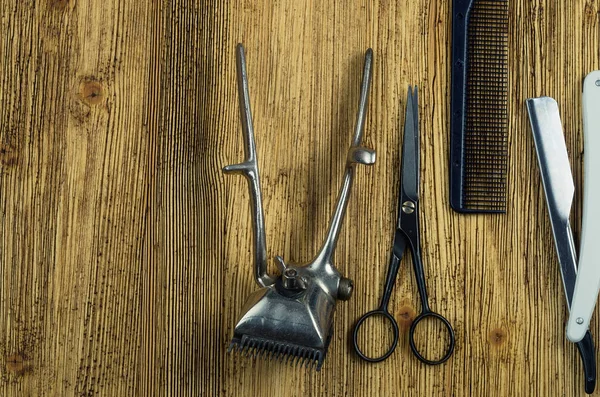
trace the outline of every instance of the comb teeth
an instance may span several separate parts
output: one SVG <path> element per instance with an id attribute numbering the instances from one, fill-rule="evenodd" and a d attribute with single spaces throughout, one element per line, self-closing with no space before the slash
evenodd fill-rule
<path id="1" fill-rule="evenodd" d="M 507 107 L 508 69 L 507 65 L 508 45 L 508 0 L 474 0 L 468 23 L 467 74 L 466 109 L 464 141 L 464 179 L 463 202 L 465 207 L 474 210 L 484 210 L 504 212 L 506 205 L 506 177 L 508 157 L 507 142 L 508 116 Z"/>
<path id="2" fill-rule="evenodd" d="M 459 212 L 482 213 L 506 213 L 506 178 L 508 163 L 508 0 L 454 0 L 452 8 L 452 71 L 450 141 L 450 203 L 453 209 Z"/>
<path id="3" fill-rule="evenodd" d="M 314 367 L 318 372 L 321 368 L 324 360 L 324 353 L 322 350 L 281 341 L 277 341 L 256 337 L 251 337 L 244 335 L 240 338 L 234 336 L 228 348 L 228 352 L 235 350 L 243 356 L 247 357 L 250 356 L 254 358 L 260 357 L 271 360 L 276 359 L 283 363 L 283 360 L 293 366 Z"/>

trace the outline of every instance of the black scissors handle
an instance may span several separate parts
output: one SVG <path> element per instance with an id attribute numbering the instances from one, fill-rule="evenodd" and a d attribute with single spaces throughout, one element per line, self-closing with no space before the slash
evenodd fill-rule
<path id="1" fill-rule="evenodd" d="M 411 349 L 414 355 L 422 362 L 429 365 L 438 365 L 447 361 L 451 356 L 454 350 L 455 344 L 455 335 L 452 326 L 446 318 L 439 314 L 429 310 L 430 311 L 424 311 L 419 314 L 412 323 L 409 332 L 409 341 Z M 422 355 L 416 346 L 414 337 L 416 329 L 419 323 L 428 318 L 429 318 L 442 322 L 448 334 L 449 342 L 444 355 L 439 360 L 431 360 Z"/>
<path id="2" fill-rule="evenodd" d="M 399 268 L 400 262 L 405 246 L 405 239 L 396 239 L 396 243 L 390 261 L 383 295 L 379 307 L 375 310 L 368 312 L 359 318 L 354 328 L 353 335 L 353 342 L 354 348 L 358 356 L 362 359 L 369 362 L 380 362 L 385 360 L 393 353 L 397 346 L 399 341 L 399 328 L 395 319 L 388 310 L 388 305 Z M 413 321 L 409 330 L 409 344 L 414 355 L 422 362 L 429 365 L 438 365 L 447 361 L 453 353 L 455 346 L 455 333 L 449 321 L 439 313 L 435 313 L 430 309 L 424 280 L 423 267 L 419 253 L 416 249 L 412 251 L 416 277 L 422 304 L 422 311 Z M 393 337 L 392 342 L 387 351 L 382 355 L 378 357 L 369 357 L 361 350 L 358 341 L 358 335 L 361 327 L 367 319 L 375 316 L 381 316 L 388 320 L 392 326 L 393 332 Z M 448 344 L 443 356 L 439 359 L 430 359 L 424 356 L 418 349 L 415 342 L 415 333 L 418 325 L 425 319 L 430 319 L 441 322 L 447 332 L 448 338 Z M 404 242 L 400 246 L 400 241 Z"/>
<path id="3" fill-rule="evenodd" d="M 365 314 L 358 320 L 355 326 L 353 334 L 353 341 L 355 350 L 359 357 L 364 360 L 370 362 L 380 362 L 385 360 L 393 353 L 397 346 L 399 339 L 399 328 L 397 322 L 387 309 L 376 309 Z M 392 343 L 386 352 L 382 356 L 376 357 L 370 357 L 364 354 L 361 350 L 358 343 L 358 335 L 360 327 L 362 326 L 367 319 L 376 316 L 383 316 L 391 323 L 393 330 L 393 338 Z"/>
<path id="4" fill-rule="evenodd" d="M 403 222 L 403 230 L 408 241 L 411 250 L 414 273 L 421 301 L 421 312 L 413 321 L 409 330 L 409 341 L 411 349 L 417 358 L 422 362 L 429 365 L 438 365 L 443 363 L 448 360 L 454 351 L 455 343 L 455 333 L 449 321 L 440 314 L 432 311 L 429 304 L 423 265 L 421 255 L 419 229 L 419 209 L 417 204 L 415 211 L 404 215 Z M 425 319 L 429 319 L 440 322 L 443 324 L 448 336 L 448 344 L 444 354 L 439 360 L 431 360 L 425 357 L 417 348 L 415 342 L 415 333 L 418 325 Z"/>
<path id="5" fill-rule="evenodd" d="M 399 339 L 399 328 L 397 322 L 388 310 L 388 305 L 398 272 L 401 257 L 404 246 L 398 247 L 394 246 L 394 251 L 391 256 L 385 283 L 384 292 L 379 307 L 375 310 L 368 312 L 361 317 L 359 319 L 355 325 L 353 333 L 353 340 L 354 348 L 359 357 L 368 362 L 380 362 L 386 359 L 393 353 L 397 346 Z M 392 343 L 386 352 L 382 356 L 376 357 L 369 357 L 362 352 L 358 343 L 358 334 L 360 328 L 369 317 L 383 316 L 391 323 L 393 330 L 393 336 Z M 400 255 L 397 256 L 398 251 L 395 249 L 400 249 Z"/>

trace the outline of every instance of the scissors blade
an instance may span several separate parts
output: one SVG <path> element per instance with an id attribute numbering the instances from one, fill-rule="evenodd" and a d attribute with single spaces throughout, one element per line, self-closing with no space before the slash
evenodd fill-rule
<path id="1" fill-rule="evenodd" d="M 419 145 L 418 122 L 418 90 L 416 86 L 414 92 L 410 85 L 408 90 L 404 130 L 404 136 L 402 146 L 401 174 L 400 189 L 398 197 L 398 206 L 397 231 L 394 242 L 394 246 L 400 246 L 398 240 L 412 236 L 414 233 L 406 233 L 414 229 L 414 223 L 412 214 L 407 220 L 403 207 L 406 201 L 412 202 L 414 208 L 416 208 L 419 197 Z M 410 215 L 413 211 L 405 213 Z"/>
<path id="2" fill-rule="evenodd" d="M 414 94 L 411 85 L 408 90 L 403 143 L 402 155 L 401 182 L 401 193 L 399 199 L 402 200 L 402 196 L 406 196 L 413 201 L 417 202 L 419 198 L 419 133 L 418 110 L 418 88 L 414 87 Z"/>
<path id="3" fill-rule="evenodd" d="M 393 249 L 392 251 L 394 256 L 401 260 L 403 256 L 406 246 L 406 238 L 402 231 L 398 228 L 395 233 L 394 238 L 393 245 Z"/>

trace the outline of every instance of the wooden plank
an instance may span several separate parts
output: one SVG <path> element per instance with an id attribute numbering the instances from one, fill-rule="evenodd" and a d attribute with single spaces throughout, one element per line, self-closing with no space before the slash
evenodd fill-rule
<path id="1" fill-rule="evenodd" d="M 218 74 L 228 60 L 221 48 L 227 27 L 227 16 L 222 8 L 208 2 L 165 1 L 157 3 L 152 51 L 150 83 L 155 85 L 149 98 L 148 115 L 150 137 L 149 152 L 149 219 L 147 228 L 146 273 L 142 303 L 144 316 L 140 325 L 143 338 L 140 395 L 218 394 L 222 355 L 224 343 L 215 331 L 220 328 L 222 309 L 225 228 L 222 199 L 226 193 L 220 172 L 221 162 L 217 148 L 223 139 L 223 122 L 235 123 L 236 108 L 225 106 L 229 101 L 216 94 L 235 84 L 221 79 Z"/>
<path id="2" fill-rule="evenodd" d="M 449 1 L 391 1 L 197 2 L 182 0 L 146 2 L 106 0 L 102 2 L 49 0 L 45 2 L 17 1 L 0 3 L 0 270 L 0 361 L 0 395 L 332 395 L 583 395 L 582 369 L 576 348 L 565 340 L 566 307 L 523 99 L 549 94 L 559 101 L 577 187 L 576 200 L 581 197 L 583 147 L 581 113 L 581 81 L 587 72 L 599 68 L 598 3 L 593 1 L 510 0 L 510 121 L 509 212 L 498 216 L 464 216 L 452 212 L 448 204 L 448 141 L 450 44 Z M 374 167 L 360 167 L 335 257 L 338 268 L 355 281 L 355 296 L 337 306 L 334 337 L 322 371 L 317 373 L 275 362 L 256 361 L 225 352 L 237 317 L 246 297 L 257 288 L 252 279 L 252 241 L 247 183 L 242 177 L 222 175 L 221 168 L 244 158 L 236 93 L 234 50 L 236 42 L 245 43 L 265 208 L 268 253 L 296 262 L 309 260 L 321 243 L 335 202 L 354 123 L 364 51 L 371 46 L 376 58 L 364 143 L 379 153 Z M 394 355 L 379 365 L 359 361 L 348 340 L 353 323 L 362 313 L 375 307 L 381 295 L 395 217 L 403 115 L 407 85 L 420 85 L 423 257 L 432 307 L 450 319 L 457 334 L 456 352 L 445 365 L 426 368 L 411 355 L 406 336 L 410 319 L 420 310 L 409 258 L 404 259 L 390 308 L 401 324 L 402 339 Z M 371 349 L 387 338 L 385 324 L 372 324 Z M 574 210 L 575 229 L 580 223 L 581 205 Z M 599 322 L 592 320 L 592 333 L 599 339 Z"/>
<path id="3" fill-rule="evenodd" d="M 142 117 L 147 98 L 147 34 L 145 21 L 148 6 L 134 2 L 102 1 L 3 1 L 0 7 L 2 33 L 0 40 L 0 143 L 2 147 L 0 170 L 0 353 L 4 364 L 0 368 L 0 395 L 131 395 L 137 387 L 140 337 L 137 331 L 140 312 L 141 255 L 143 246 L 147 173 L 147 138 Z"/>

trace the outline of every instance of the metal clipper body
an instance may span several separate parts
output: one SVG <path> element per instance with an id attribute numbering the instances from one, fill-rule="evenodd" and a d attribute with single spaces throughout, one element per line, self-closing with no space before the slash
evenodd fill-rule
<path id="1" fill-rule="evenodd" d="M 236 345 L 241 349 L 256 349 L 256 354 L 266 354 L 270 356 L 274 354 L 278 356 L 296 357 L 304 362 L 316 364 L 318 369 L 322 365 L 333 332 L 333 314 L 335 309 L 336 299 L 315 282 L 312 276 L 307 275 L 303 278 L 307 281 L 306 289 L 298 291 L 286 289 L 283 284 L 282 279 L 278 279 L 272 286 L 262 288 L 250 295 L 242 309 L 242 314 L 235 328 L 231 347 Z"/>
<path id="2" fill-rule="evenodd" d="M 352 281 L 342 276 L 333 264 L 333 255 L 346 209 L 353 180 L 355 164 L 374 164 L 375 152 L 360 146 L 364 124 L 368 94 L 371 78 L 372 50 L 368 49 L 365 55 L 361 93 L 354 138 L 348 153 L 345 172 L 336 208 L 332 217 L 326 239 L 317 255 L 309 262 L 301 264 L 288 264 L 278 255 L 276 259 L 281 275 L 275 276 L 267 274 L 267 260 L 263 212 L 251 112 L 244 49 L 239 43 L 236 49 L 237 74 L 240 108 L 245 145 L 246 159 L 243 163 L 227 166 L 223 171 L 241 173 L 247 177 L 250 189 L 254 231 L 255 280 L 261 288 L 248 297 L 235 328 L 229 351 L 234 349 L 255 356 L 262 356 L 315 366 L 318 371 L 323 364 L 333 331 L 333 316 L 337 300 L 348 300 L 352 292 Z"/>

